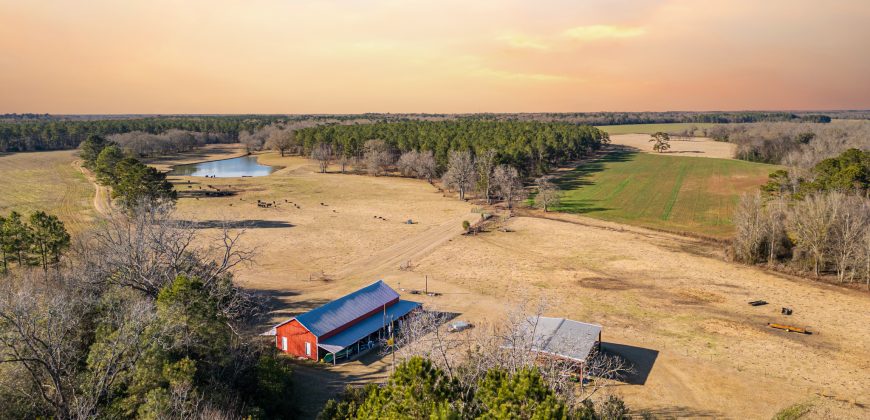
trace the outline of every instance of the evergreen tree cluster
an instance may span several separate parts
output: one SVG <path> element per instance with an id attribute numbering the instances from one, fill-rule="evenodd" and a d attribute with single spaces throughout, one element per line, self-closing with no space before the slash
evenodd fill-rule
<path id="1" fill-rule="evenodd" d="M 594 420 L 601 419 L 616 420 L 629 418 L 629 411 L 621 400 L 612 397 L 596 408 L 588 399 L 578 408 L 569 407 L 548 387 L 540 373 L 534 368 L 523 369 L 512 375 L 498 369 L 492 369 L 475 384 L 464 384 L 433 365 L 431 361 L 415 356 L 399 365 L 384 386 L 370 385 L 364 388 L 349 388 L 340 399 L 330 400 L 319 415 L 320 419 L 502 419 L 575 419 Z"/>
<path id="2" fill-rule="evenodd" d="M 768 194 L 775 195 L 789 194 L 798 199 L 815 192 L 824 192 L 837 191 L 849 193 L 850 192 L 865 196 L 870 192 L 870 152 L 853 148 L 845 151 L 838 156 L 825 159 L 816 164 L 805 176 L 794 177 L 788 170 L 782 169 L 771 173 L 768 183 L 762 186 L 762 191 Z"/>
<path id="3" fill-rule="evenodd" d="M 172 185 L 166 178 L 166 174 L 144 164 L 132 157 L 127 156 L 118 145 L 100 136 L 90 135 L 80 146 L 80 153 L 84 166 L 95 172 L 98 183 L 110 187 L 112 192 L 112 198 L 117 200 L 122 206 L 129 209 L 145 202 L 154 203 L 164 201 L 173 201 L 177 199 L 177 194 Z"/>
<path id="4" fill-rule="evenodd" d="M 591 126 L 551 122 L 523 121 L 493 121 L 480 118 L 467 118 L 458 120 L 385 122 L 353 125 L 325 125 L 300 129 L 295 135 L 308 152 L 321 143 L 328 144 L 338 156 L 359 158 L 365 151 L 365 142 L 374 139 L 381 139 L 392 149 L 401 153 L 412 151 L 424 152 L 432 150 L 441 173 L 447 165 L 451 151 L 470 151 L 476 155 L 490 149 L 498 151 L 498 162 L 521 168 L 524 172 L 538 172 L 544 170 L 551 164 L 580 158 L 598 149 L 608 142 L 607 134 Z"/>
<path id="5" fill-rule="evenodd" d="M 0 251 L 2 251 L 2 268 L 4 272 L 8 271 L 10 262 L 16 262 L 19 266 L 40 265 L 45 269 L 52 263 L 59 261 L 61 252 L 70 245 L 70 236 L 66 230 L 63 222 L 53 215 L 40 211 L 33 212 L 27 220 L 18 212 L 12 211 L 9 215 L 5 216 L 0 215 Z"/>

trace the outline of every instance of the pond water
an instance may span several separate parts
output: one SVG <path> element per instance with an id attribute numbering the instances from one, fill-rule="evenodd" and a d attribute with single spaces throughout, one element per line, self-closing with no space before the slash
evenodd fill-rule
<path id="1" fill-rule="evenodd" d="M 243 156 L 243 157 L 175 166 L 169 174 L 171 176 L 177 176 L 216 177 L 220 178 L 231 177 L 256 177 L 269 175 L 280 168 L 258 164 L 256 156 Z"/>

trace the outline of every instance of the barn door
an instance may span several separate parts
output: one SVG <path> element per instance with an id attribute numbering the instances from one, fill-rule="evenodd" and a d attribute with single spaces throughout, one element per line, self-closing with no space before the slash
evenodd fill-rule
<path id="1" fill-rule="evenodd" d="M 288 341 L 287 337 L 282 337 L 282 350 L 286 352 L 288 351 Z"/>

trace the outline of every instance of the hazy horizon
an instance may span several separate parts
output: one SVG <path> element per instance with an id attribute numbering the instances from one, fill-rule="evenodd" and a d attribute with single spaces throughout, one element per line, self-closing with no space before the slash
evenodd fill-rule
<path id="1" fill-rule="evenodd" d="M 0 0 L 0 86 L 4 86 L 0 113 L 43 113 L 73 115 L 455 113 L 621 112 L 786 110 L 791 111 L 870 110 L 870 11 L 865 2 L 772 1 L 759 4 L 747 0 L 698 2 L 685 0 L 635 1 L 550 1 L 533 4 L 517 0 L 472 2 L 372 0 L 363 2 L 258 0 L 246 2 L 227 0 L 93 2 Z"/>

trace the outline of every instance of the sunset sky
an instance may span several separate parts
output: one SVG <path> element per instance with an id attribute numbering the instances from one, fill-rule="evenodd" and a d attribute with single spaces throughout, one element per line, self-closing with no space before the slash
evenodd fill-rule
<path id="1" fill-rule="evenodd" d="M 657 1 L 583 0 L 357 0 L 335 1 L 291 0 L 0 0 L 0 112 L 95 113 L 270 113 L 449 112 L 528 112 L 870 108 L 870 1 L 850 1 L 666 0 Z"/>

